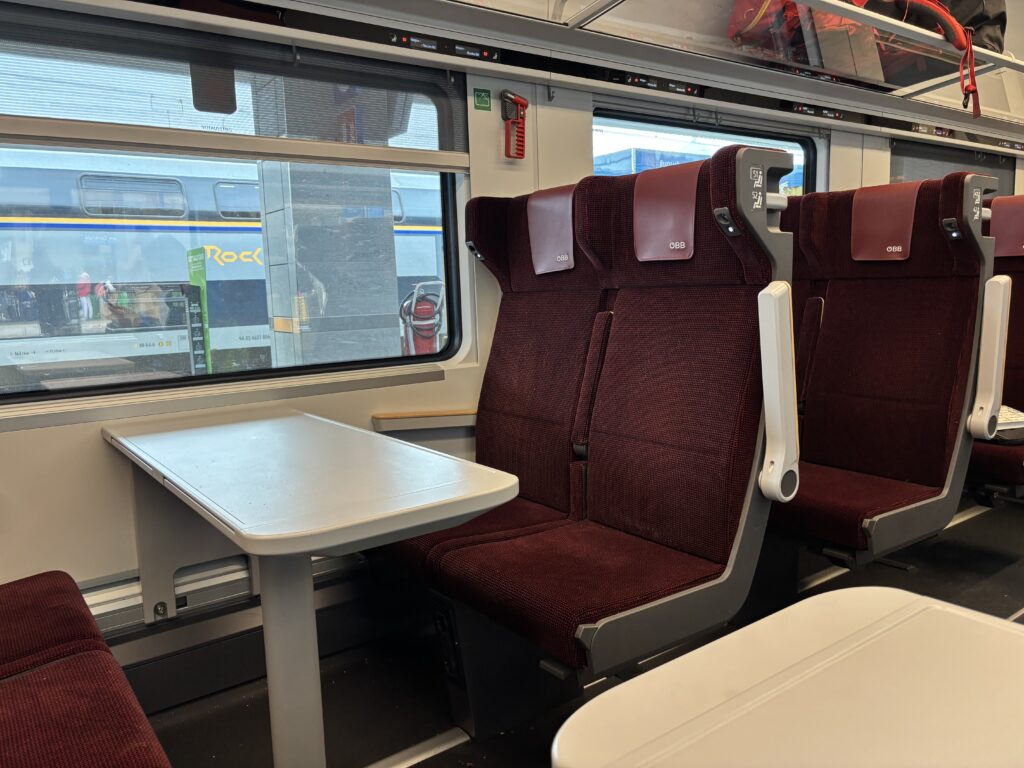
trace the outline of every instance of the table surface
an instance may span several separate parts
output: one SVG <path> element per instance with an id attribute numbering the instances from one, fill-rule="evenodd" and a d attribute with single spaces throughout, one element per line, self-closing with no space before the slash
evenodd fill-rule
<path id="1" fill-rule="evenodd" d="M 256 412 L 166 417 L 105 426 L 104 438 L 206 519 L 244 551 L 254 556 L 353 551 L 455 525 L 517 496 L 519 483 L 515 476 L 399 440 L 301 412 L 289 410 L 261 410 Z"/>
<path id="2" fill-rule="evenodd" d="M 1021 764 L 1020 692 L 1024 686 L 1024 626 L 900 590 L 867 587 L 834 591 L 810 598 L 601 694 L 574 714 L 562 727 L 553 746 L 554 768 L 661 768 L 691 766 L 706 768 L 819 768 L 823 766 L 1008 766 Z"/>

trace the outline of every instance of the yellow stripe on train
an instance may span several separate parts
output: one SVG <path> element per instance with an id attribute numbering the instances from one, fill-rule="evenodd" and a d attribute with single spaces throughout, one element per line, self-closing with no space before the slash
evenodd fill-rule
<path id="1" fill-rule="evenodd" d="M 108 225 L 131 227 L 164 227 L 185 229 L 201 227 L 212 228 L 244 228 L 256 230 L 262 228 L 262 222 L 258 220 L 245 221 L 237 220 L 217 221 L 170 219 L 87 218 L 79 217 L 0 217 L 0 224 L 27 224 Z M 439 225 L 399 225 L 394 226 L 394 231 L 399 232 L 442 234 L 443 228 Z"/>
<path id="2" fill-rule="evenodd" d="M 136 227 L 171 227 L 184 228 L 207 227 L 230 228 L 246 228 L 259 229 L 263 226 L 261 221 L 236 221 L 232 220 L 218 221 L 171 219 L 135 219 L 113 218 L 89 218 L 79 217 L 75 218 L 53 217 L 0 217 L 0 223 L 33 224 L 98 225 Z"/>

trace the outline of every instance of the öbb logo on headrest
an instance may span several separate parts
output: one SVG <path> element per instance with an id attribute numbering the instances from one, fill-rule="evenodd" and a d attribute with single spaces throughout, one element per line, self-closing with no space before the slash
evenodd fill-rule
<path id="1" fill-rule="evenodd" d="M 889 245 L 886 249 L 887 253 L 894 254 L 898 253 L 902 253 L 904 249 L 902 245 Z"/>
<path id="2" fill-rule="evenodd" d="M 569 261 L 569 256 L 567 253 L 563 253 L 556 256 L 556 262 L 564 263 Z"/>
<path id="3" fill-rule="evenodd" d="M 668 244 L 670 250 L 685 250 L 687 247 L 687 243 L 684 241 L 673 241 Z"/>

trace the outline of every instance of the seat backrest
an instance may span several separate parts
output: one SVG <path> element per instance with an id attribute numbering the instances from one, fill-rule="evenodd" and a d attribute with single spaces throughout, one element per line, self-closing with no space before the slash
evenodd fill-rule
<path id="1" fill-rule="evenodd" d="M 1006 404 L 1019 410 L 1024 408 L 1024 196 L 999 197 L 992 201 L 992 218 L 986 233 L 995 238 L 996 258 L 994 266 L 995 274 L 1009 275 L 1013 281 L 1014 289 L 1011 294 L 1011 303 L 1003 395 L 1003 400 Z"/>
<path id="2" fill-rule="evenodd" d="M 943 228 L 943 220 L 961 221 L 966 174 L 954 174 L 941 181 L 929 181 L 807 196 L 801 208 L 801 243 L 812 250 L 827 282 L 822 322 L 807 380 L 802 430 L 801 459 L 809 462 L 934 487 L 944 487 L 963 414 L 974 345 L 980 266 L 979 257 L 966 240 L 949 240 Z"/>
<path id="3" fill-rule="evenodd" d="M 793 321 L 796 349 L 796 379 L 798 399 L 803 400 L 807 385 L 810 366 L 817 343 L 824 307 L 824 295 L 827 283 L 816 255 L 821 246 L 813 240 L 818 230 L 812 226 L 802 226 L 803 220 L 817 214 L 818 208 L 811 204 L 806 205 L 806 218 L 804 214 L 804 201 L 815 200 L 815 192 L 807 195 L 789 198 L 780 220 L 781 230 L 793 234 L 793 270 L 792 289 Z"/>
<path id="4" fill-rule="evenodd" d="M 577 423 L 577 401 L 583 388 L 594 319 L 602 309 L 603 295 L 594 267 L 574 246 L 572 218 L 572 186 L 514 198 L 474 198 L 465 209 L 467 238 L 500 285 L 503 293 L 479 400 L 476 428 L 476 457 L 479 462 L 519 476 L 521 497 L 572 514 L 575 498 L 582 500 L 582 466 L 573 461 L 573 437 L 586 429 L 587 412 Z"/>
<path id="5" fill-rule="evenodd" d="M 614 286 L 613 317 L 593 412 L 590 442 L 587 517 L 594 521 L 721 564 L 728 562 L 752 477 L 762 406 L 757 294 L 772 278 L 772 262 L 740 223 L 738 237 L 726 237 L 714 214 L 728 208 L 736 220 L 736 147 L 729 147 L 706 161 L 620 177 L 590 177 L 578 183 L 576 195 L 576 235 L 583 251 L 608 273 Z M 658 221 L 672 221 L 682 235 L 672 238 Z"/>

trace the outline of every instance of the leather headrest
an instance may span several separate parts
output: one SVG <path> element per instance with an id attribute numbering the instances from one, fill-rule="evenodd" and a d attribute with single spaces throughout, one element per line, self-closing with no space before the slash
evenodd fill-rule
<path id="1" fill-rule="evenodd" d="M 527 202 L 527 215 L 531 253 L 535 275 L 539 275 L 570 270 L 574 267 L 573 196 L 575 184 L 536 192 L 530 195 Z"/>
<path id="2" fill-rule="evenodd" d="M 995 240 L 995 257 L 1017 257 L 1024 256 L 1024 196 L 1009 196 L 995 198 L 992 202 L 992 216 L 990 226 L 990 234 Z"/>
<path id="3" fill-rule="evenodd" d="M 703 161 L 644 171 L 637 175 L 633 193 L 633 230 L 635 255 L 638 261 L 679 261 L 693 258 L 695 250 L 695 222 L 697 210 L 697 184 Z"/>
<path id="4" fill-rule="evenodd" d="M 856 191 L 853 201 L 851 244 L 851 256 L 854 261 L 902 261 L 909 258 L 914 227 L 918 193 L 923 182 L 915 181 L 899 184 L 863 188 Z"/>

